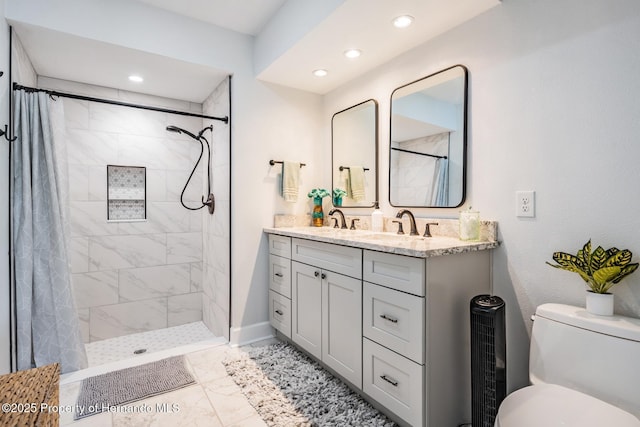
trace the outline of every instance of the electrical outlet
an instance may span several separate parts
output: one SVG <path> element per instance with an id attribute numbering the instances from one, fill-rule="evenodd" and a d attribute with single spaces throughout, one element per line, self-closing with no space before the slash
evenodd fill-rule
<path id="1" fill-rule="evenodd" d="M 516 217 L 535 217 L 535 191 L 516 191 Z"/>

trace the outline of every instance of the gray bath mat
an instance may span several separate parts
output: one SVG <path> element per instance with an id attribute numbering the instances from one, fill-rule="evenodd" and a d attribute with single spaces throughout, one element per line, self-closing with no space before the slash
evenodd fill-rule
<path id="1" fill-rule="evenodd" d="M 261 347 L 250 348 L 238 356 L 231 356 L 223 362 L 229 374 L 268 426 L 286 426 L 380 426 L 388 427 L 396 425 L 339 380 L 331 375 L 318 364 L 285 342 Z"/>
<path id="2" fill-rule="evenodd" d="M 175 356 L 169 358 L 84 379 L 82 383 L 77 403 L 74 419 L 79 419 L 106 411 L 113 407 L 181 388 L 194 383 L 194 378 L 186 368 L 183 356 Z"/>

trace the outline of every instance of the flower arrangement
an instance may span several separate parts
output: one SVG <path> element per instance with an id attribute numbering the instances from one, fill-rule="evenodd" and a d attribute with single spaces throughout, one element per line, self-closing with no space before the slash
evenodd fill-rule
<path id="1" fill-rule="evenodd" d="M 321 227 L 323 226 L 324 218 L 322 207 L 322 199 L 331 194 L 325 189 L 317 188 L 311 190 L 308 194 L 308 198 L 313 198 L 314 207 L 312 213 L 312 223 L 314 226 Z"/>
<path id="2" fill-rule="evenodd" d="M 621 250 L 613 247 L 605 251 L 600 245 L 592 252 L 591 240 L 589 240 L 575 256 L 564 252 L 554 252 L 552 257 L 557 264 L 546 263 L 553 267 L 577 273 L 585 281 L 592 292 L 600 294 L 606 294 L 613 286 L 621 281 L 625 277 L 637 270 L 639 263 L 630 263 L 632 256 L 632 252 L 627 249 Z"/>
<path id="3" fill-rule="evenodd" d="M 318 188 L 314 189 L 312 189 L 308 194 L 308 198 L 313 198 L 314 204 L 318 205 L 322 203 L 322 199 L 330 194 L 326 189 Z"/>
<path id="4" fill-rule="evenodd" d="M 342 204 L 342 198 L 347 194 L 345 190 L 338 188 L 334 188 L 333 191 L 333 205 L 336 206 L 341 206 Z"/>

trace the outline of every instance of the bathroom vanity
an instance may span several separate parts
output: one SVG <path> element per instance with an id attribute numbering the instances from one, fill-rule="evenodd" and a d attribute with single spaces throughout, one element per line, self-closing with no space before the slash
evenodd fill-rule
<path id="1" fill-rule="evenodd" d="M 311 355 L 397 421 L 413 426 L 455 426 L 471 420 L 469 301 L 476 295 L 490 292 L 491 249 L 497 246 L 496 241 L 464 242 L 452 237 L 427 238 L 366 231 L 308 227 L 265 228 L 269 236 L 270 277 L 269 304 L 271 325 L 301 349 Z"/>

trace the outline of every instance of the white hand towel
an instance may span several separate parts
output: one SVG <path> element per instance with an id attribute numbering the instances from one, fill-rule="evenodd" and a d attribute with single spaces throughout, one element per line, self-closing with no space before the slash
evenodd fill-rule
<path id="1" fill-rule="evenodd" d="M 296 202 L 298 197 L 299 180 L 300 170 L 300 163 L 284 161 L 282 168 L 282 185 L 281 192 L 282 196 L 286 202 Z"/>
<path id="2" fill-rule="evenodd" d="M 360 166 L 350 166 L 349 173 L 349 181 L 351 192 L 351 198 L 355 201 L 360 201 L 364 200 L 365 196 L 365 183 L 364 168 Z"/>

